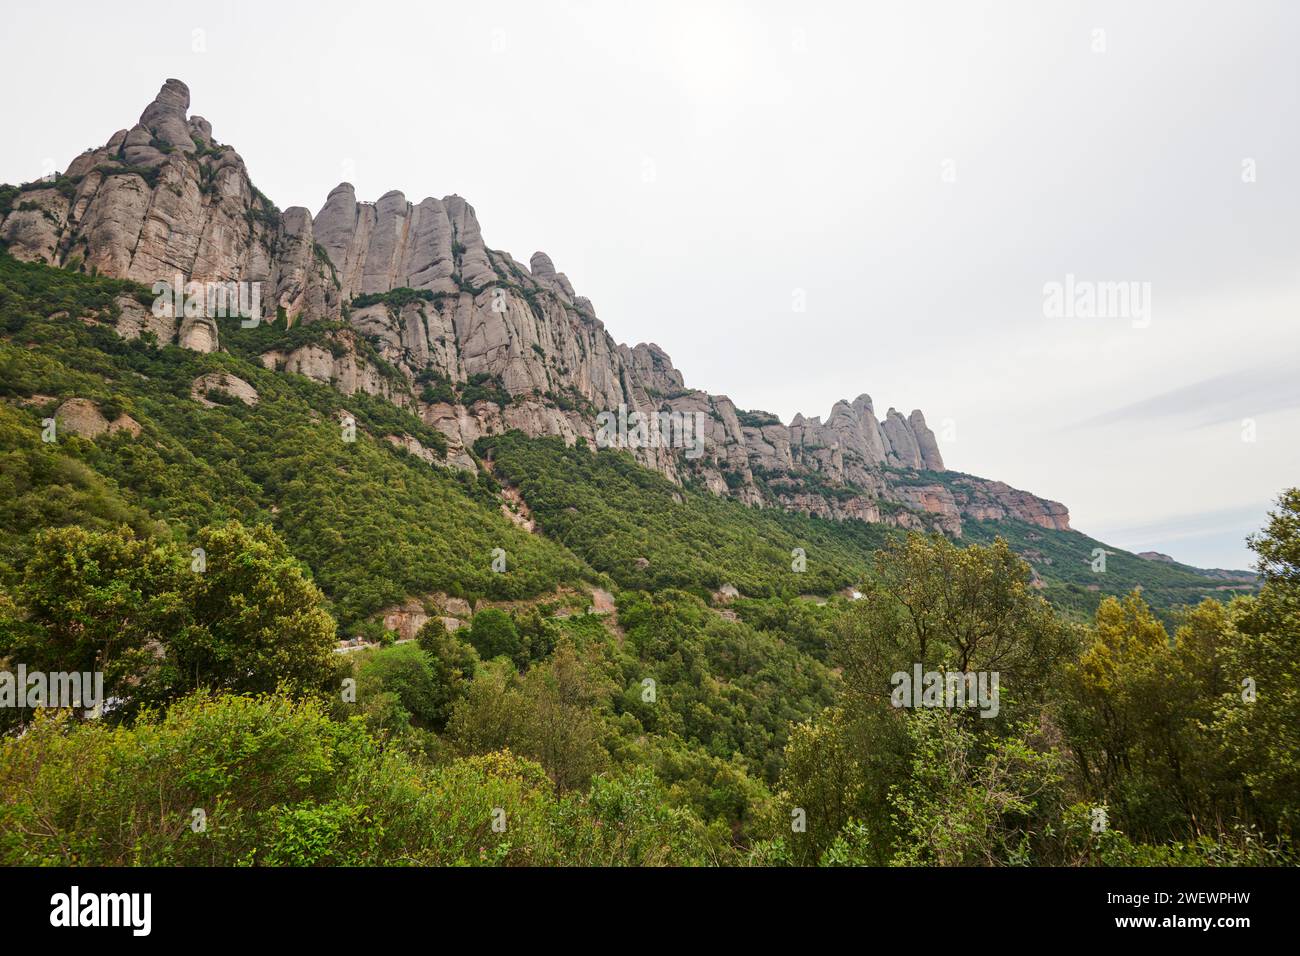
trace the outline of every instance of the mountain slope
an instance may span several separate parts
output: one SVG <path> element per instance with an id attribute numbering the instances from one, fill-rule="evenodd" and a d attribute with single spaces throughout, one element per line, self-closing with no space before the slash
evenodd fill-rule
<path id="1" fill-rule="evenodd" d="M 945 473 L 939 446 L 919 409 L 905 415 L 891 407 L 879 421 L 869 395 L 835 404 L 826 420 L 799 415 L 787 426 L 764 412 L 742 411 L 729 398 L 690 388 L 658 345 L 618 345 L 562 272 L 540 251 L 526 265 L 486 245 L 472 206 L 456 195 L 413 203 L 394 190 L 372 203 L 358 202 L 350 183 L 337 186 L 314 217 L 302 207 L 280 211 L 254 187 L 238 152 L 214 140 L 209 122 L 188 114 L 189 89 L 169 79 L 135 124 L 78 157 L 53 180 L 0 189 L 0 239 L 15 257 L 146 283 L 248 283 L 257 288 L 261 319 L 296 327 L 325 322 L 337 333 L 315 339 L 262 337 L 260 360 L 268 367 L 304 375 L 352 395 L 363 391 L 408 409 L 447 438 L 446 462 L 469 471 L 476 467 L 469 450 L 478 438 L 513 430 L 597 443 L 601 413 L 653 421 L 660 413 L 699 425 L 701 455 L 655 441 L 615 442 L 674 482 L 697 481 L 714 493 L 757 505 L 959 535 L 964 520 L 1017 519 L 1060 530 L 1069 526 L 1065 506 L 970 475 L 961 489 L 926 476 Z M 214 316 L 128 304 L 115 324 L 125 338 L 146 334 L 199 351 L 218 351 L 224 340 Z"/>
<path id="2" fill-rule="evenodd" d="M 704 480 L 688 472 L 682 485 L 640 465 L 625 452 L 569 446 L 560 438 L 530 438 L 520 431 L 480 439 L 473 452 L 491 468 L 473 472 L 436 466 L 441 435 L 406 410 L 360 391 L 349 397 L 303 376 L 278 374 L 258 362 L 266 341 L 330 343 L 354 333 L 327 323 L 242 329 L 236 319 L 220 321 L 226 352 L 202 353 L 117 336 L 122 306 L 149 295 L 135 284 L 15 260 L 0 252 L 0 475 L 6 488 L 0 574 L 8 578 L 38 528 L 79 523 L 94 527 L 125 523 L 147 532 L 162 522 L 181 539 L 206 523 L 227 518 L 272 523 L 316 576 L 346 628 L 414 597 L 516 599 L 547 593 L 562 585 L 607 581 L 624 589 L 684 588 L 705 596 L 729 583 L 747 597 L 828 595 L 859 584 L 871 573 L 871 555 L 894 529 L 884 525 L 757 508 L 711 493 Z M 1054 604 L 1090 613 L 1102 597 L 1143 585 L 1152 604 L 1165 608 L 1250 586 L 1127 554 L 1080 534 L 1013 520 L 965 522 L 964 538 L 981 543 L 1001 535 L 1030 563 Z M 898 481 L 950 481 L 958 494 L 965 475 L 898 472 Z M 521 499 L 532 514 L 535 535 L 505 516 Z M 357 441 L 345 443 L 339 418 L 346 413 L 356 421 Z M 491 555 L 498 546 L 506 551 L 508 574 L 491 571 Z M 1106 573 L 1091 571 L 1094 548 L 1107 550 Z M 58 421 L 55 444 L 39 440 L 47 418 Z"/>
<path id="3" fill-rule="evenodd" d="M 395 440 L 439 437 L 410 414 L 362 393 L 345 400 L 338 392 L 299 376 L 278 375 L 237 354 L 196 352 L 120 340 L 112 326 L 124 284 L 16 261 L 0 254 L 0 309 L 7 335 L 0 347 L 0 444 L 5 510 L 0 551 L 7 566 L 16 563 L 35 530 L 65 524 L 129 523 L 143 529 L 161 520 L 181 539 L 204 524 L 229 518 L 273 524 L 335 602 L 335 611 L 346 625 L 406 598 L 440 592 L 453 597 L 524 598 L 590 577 L 591 571 L 563 548 L 519 528 L 504 516 L 494 487 L 468 474 L 433 466 Z M 130 420 L 130 427 L 95 434 L 96 415 Z M 506 550 L 508 574 L 491 570 L 494 548 Z M 343 413 L 355 419 L 356 441 L 344 440 Z M 43 420 L 55 419 L 55 442 L 42 442 Z M 247 385 L 255 395 L 254 407 L 232 396 Z M 238 322 L 230 322 L 229 341 L 238 343 Z"/>

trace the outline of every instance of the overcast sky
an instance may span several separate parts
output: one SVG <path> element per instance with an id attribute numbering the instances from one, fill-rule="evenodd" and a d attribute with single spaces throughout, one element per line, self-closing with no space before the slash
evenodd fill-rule
<path id="1" fill-rule="evenodd" d="M 693 385 L 730 396 L 740 407 L 825 416 L 835 400 L 869 392 L 879 410 L 921 408 L 940 437 L 947 465 L 1066 502 L 1075 527 L 1127 549 L 1156 549 L 1198 566 L 1246 567 L 1245 535 L 1262 524 L 1273 496 L 1300 477 L 1300 5 L 1286 2 L 1156 3 L 549 3 L 30 3 L 6 3 L 4 138 L 0 143 L 0 181 L 28 181 L 133 123 L 167 76 L 183 79 L 218 140 L 240 150 L 258 187 L 278 204 L 319 210 L 330 188 L 347 178 L 366 201 L 398 188 L 411 200 L 458 193 L 475 206 L 487 243 L 523 260 L 544 249 L 621 342 L 656 341 Z M 1074 281 L 1150 283 L 1149 315 L 1048 316 L 1044 285 Z"/>

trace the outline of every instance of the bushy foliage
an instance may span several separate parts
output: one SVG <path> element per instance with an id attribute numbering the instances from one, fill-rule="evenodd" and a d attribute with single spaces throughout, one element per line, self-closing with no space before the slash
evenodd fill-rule
<path id="1" fill-rule="evenodd" d="M 479 454 L 492 459 L 497 473 L 520 490 L 543 530 L 626 588 L 651 591 L 674 588 L 712 591 L 729 582 L 749 597 L 792 596 L 802 593 L 829 594 L 860 581 L 869 569 L 869 552 L 888 538 L 886 530 L 858 522 L 835 523 L 770 509 L 758 510 L 705 492 L 685 490 L 637 464 L 628 453 L 604 449 L 595 454 L 581 445 L 567 449 L 559 439 L 528 439 L 516 432 L 480 440 L 476 445 Z M 807 571 L 794 571 L 795 549 L 803 549 Z"/>
<path id="2" fill-rule="evenodd" d="M 1254 539 L 1265 583 L 1258 596 L 1237 597 L 1229 606 L 1210 600 L 1183 612 L 1172 634 L 1138 592 L 1104 599 L 1082 634 L 1043 612 L 1047 605 L 1025 588 L 1029 572 L 1000 542 L 959 552 L 943 540 L 918 538 L 880 553 L 878 573 L 865 600 L 845 614 L 834 650 L 846 677 L 838 705 L 794 729 L 775 806 L 805 813 L 806 825 L 794 834 L 779 811 L 768 820 L 769 837 L 751 850 L 754 861 L 942 865 L 1098 864 L 1105 865 L 1227 865 L 1294 864 L 1299 711 L 1295 692 L 1300 631 L 1295 583 L 1284 555 L 1293 545 L 1297 499 L 1286 494 L 1266 533 Z M 1001 715 L 993 720 L 958 711 L 894 707 L 885 675 L 909 658 L 926 668 L 1003 669 Z"/>
<path id="3" fill-rule="evenodd" d="M 693 815 L 666 805 L 654 777 L 644 773 L 599 777 L 589 787 L 562 797 L 539 766 L 504 751 L 456 760 L 440 767 L 423 766 L 372 739 L 361 720 L 332 721 L 318 704 L 269 696 L 188 697 L 161 713 L 147 713 L 131 727 L 72 722 L 66 716 L 42 717 L 24 738 L 0 740 L 0 861 L 5 864 L 160 865 L 685 865 L 717 861 L 718 850 Z"/>
<path id="4" fill-rule="evenodd" d="M 32 403 L 32 396 L 51 396 L 50 405 L 0 406 L 0 484 L 11 492 L 0 505 L 11 519 L 0 530 L 0 581 L 13 579 L 40 528 L 77 524 L 92 527 L 125 523 L 146 534 L 164 520 L 178 539 L 188 540 L 203 526 L 236 518 L 248 525 L 271 524 L 318 582 L 345 628 L 408 596 L 439 592 L 471 598 L 518 599 L 553 590 L 561 582 L 582 580 L 590 571 L 564 547 L 519 529 L 504 518 L 490 488 L 470 475 L 430 465 L 392 446 L 383 436 L 402 432 L 434 442 L 419 419 L 379 399 L 358 394 L 348 398 L 301 377 L 272 373 L 236 355 L 199 353 L 122 340 L 107 326 L 45 318 L 45 309 L 20 305 L 0 312 L 21 329 L 0 345 L 0 378 L 7 395 Z M 39 301 L 46 282 L 55 301 L 76 309 L 122 290 L 111 282 L 0 257 L 0 301 Z M 41 442 L 41 418 L 62 400 L 74 396 L 117 405 L 145 430 L 139 440 L 123 433 L 90 441 L 64 434 L 54 446 Z M 224 372 L 250 382 L 262 397 L 256 409 L 237 403 L 207 409 L 189 398 L 190 382 L 205 372 Z M 356 442 L 343 441 L 338 416 L 346 411 L 357 421 Z M 492 572 L 492 551 L 500 546 L 510 555 L 508 573 Z"/>
<path id="5" fill-rule="evenodd" d="M 6 620 L 0 618 L 0 656 L 46 671 L 104 672 L 106 693 L 116 699 L 118 709 L 128 711 L 150 701 L 166 701 L 198 688 L 219 688 L 242 692 L 267 692 L 280 687 L 301 692 L 322 688 L 334 673 L 335 622 L 323 608 L 323 597 L 269 526 L 252 529 L 233 523 L 199 530 L 190 555 L 165 542 L 137 538 L 127 527 L 113 531 L 88 531 L 74 527 L 41 531 L 15 594 L 16 606 Z"/>

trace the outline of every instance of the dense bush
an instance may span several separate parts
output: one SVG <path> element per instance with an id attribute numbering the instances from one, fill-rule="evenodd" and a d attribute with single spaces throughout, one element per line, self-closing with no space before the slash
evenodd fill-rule
<path id="1" fill-rule="evenodd" d="M 174 704 L 165 714 L 146 714 L 130 728 L 71 722 L 65 715 L 39 719 L 24 738 L 0 740 L 0 862 L 9 865 L 642 865 L 716 862 L 718 852 L 692 814 L 669 807 L 652 776 L 642 773 L 604 775 L 579 792 L 561 796 L 539 766 L 503 751 L 427 768 L 372 739 L 360 720 L 333 721 L 317 704 L 278 697 L 195 697 Z"/>

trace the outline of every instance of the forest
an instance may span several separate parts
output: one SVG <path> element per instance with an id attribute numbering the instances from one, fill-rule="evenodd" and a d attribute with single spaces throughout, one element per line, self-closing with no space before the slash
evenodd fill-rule
<path id="1" fill-rule="evenodd" d="M 552 865 L 939 866 L 1294 865 L 1300 790 L 1300 489 L 1281 490 L 1267 523 L 1252 537 L 1259 587 L 1223 592 L 1216 581 L 1121 554 L 1096 592 L 1063 575 L 1038 586 L 1022 552 L 1029 529 L 985 523 L 961 540 L 754 508 L 668 481 L 622 453 L 509 433 L 477 442 L 474 474 L 435 466 L 387 440 L 429 429 L 400 407 L 263 368 L 256 352 L 283 337 L 328 334 L 270 324 L 249 337 L 222 326 L 228 351 L 204 354 L 116 336 L 117 297 L 143 294 L 134 285 L 0 257 L 0 670 L 102 671 L 110 704 L 100 716 L 41 708 L 0 707 L 0 863 L 122 865 Z M 894 706 L 891 674 L 921 670 L 1000 675 L 996 717 L 965 709 Z M 66 432 L 44 441 L 45 423 L 73 396 L 139 426 L 85 438 Z M 258 403 L 195 401 L 190 383 L 211 372 L 236 377 L 256 389 Z M 430 614 L 412 640 L 399 642 L 381 612 L 415 597 Z M 503 514 L 503 488 L 526 500 L 537 529 L 531 534 Z M 1063 557 L 1095 543 L 1062 531 L 1033 544 Z M 340 439 L 340 413 L 356 419 L 356 441 Z"/>

